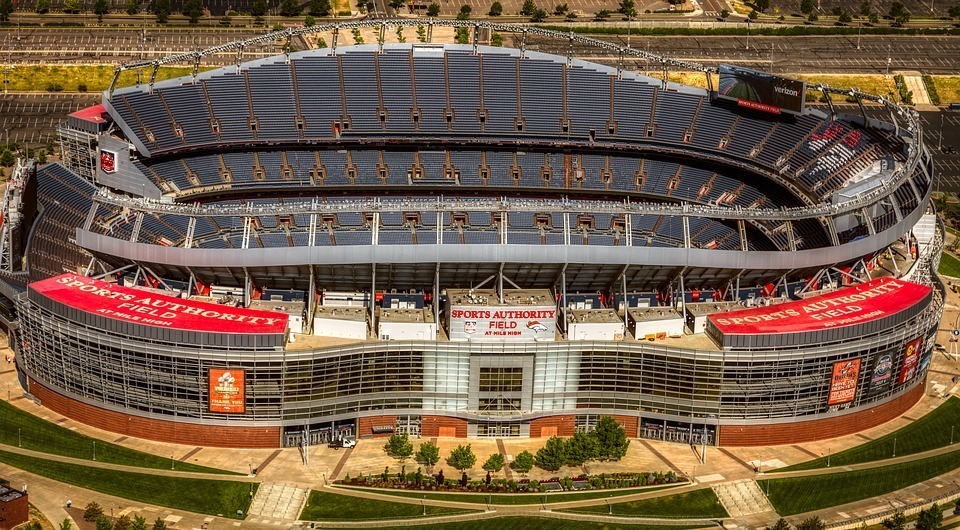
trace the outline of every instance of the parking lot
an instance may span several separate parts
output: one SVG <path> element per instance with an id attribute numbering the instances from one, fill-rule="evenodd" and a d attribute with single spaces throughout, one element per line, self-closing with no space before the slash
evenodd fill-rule
<path id="1" fill-rule="evenodd" d="M 67 114 L 99 102 L 99 94 L 0 94 L 0 135 L 0 142 L 15 142 L 28 146 L 44 146 L 50 141 L 56 141 L 56 125 L 66 119 Z"/>

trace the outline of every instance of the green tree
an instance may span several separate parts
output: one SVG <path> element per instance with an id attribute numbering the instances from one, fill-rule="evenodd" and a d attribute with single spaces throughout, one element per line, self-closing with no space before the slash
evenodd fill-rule
<path id="1" fill-rule="evenodd" d="M 389 4 L 393 9 L 398 11 L 402 9 L 406 3 L 406 0 L 390 0 Z"/>
<path id="2" fill-rule="evenodd" d="M 875 13 L 871 13 L 868 18 L 870 23 L 873 24 L 877 24 L 879 20 L 879 16 Z"/>
<path id="3" fill-rule="evenodd" d="M 619 4 L 618 12 L 629 18 L 637 17 L 637 12 L 634 0 L 621 0 Z"/>
<path id="4" fill-rule="evenodd" d="M 595 429 L 590 434 L 597 439 L 598 445 L 598 449 L 597 456 L 602 459 L 611 460 L 618 460 L 626 454 L 630 441 L 627 439 L 624 427 L 619 424 L 612 416 L 601 416 Z"/>
<path id="5" fill-rule="evenodd" d="M 471 468 L 476 464 L 476 456 L 472 451 L 471 444 L 465 445 L 459 445 L 454 449 L 452 450 L 449 458 L 448 463 L 455 468 L 461 471 Z"/>
<path id="6" fill-rule="evenodd" d="M 813 0 L 801 0 L 800 5 L 800 9 L 803 14 L 809 14 L 813 12 L 814 8 L 814 4 Z"/>
<path id="7" fill-rule="evenodd" d="M 554 9 L 553 14 L 557 16 L 564 16 L 569 10 L 568 4 L 564 3 L 565 4 L 560 4 L 556 5 Z"/>
<path id="8" fill-rule="evenodd" d="M 102 22 L 103 16 L 109 13 L 109 5 L 108 0 L 96 0 L 93 7 L 93 12 L 98 16 L 98 22 Z"/>
<path id="9" fill-rule="evenodd" d="M 842 11 L 838 18 L 838 22 L 845 24 L 852 22 L 852 16 L 848 13 L 846 11 Z"/>
<path id="10" fill-rule="evenodd" d="M 202 14 L 200 0 L 187 0 L 183 5 L 182 14 L 188 18 L 190 24 L 197 24 Z"/>
<path id="11" fill-rule="evenodd" d="M 534 465 L 535 461 L 534 455 L 525 450 L 515 456 L 511 467 L 518 472 L 524 475 L 530 472 Z"/>
<path id="12" fill-rule="evenodd" d="M 439 3 L 433 2 L 428 6 L 427 11 L 427 15 L 430 17 L 436 17 L 439 15 L 441 7 Z"/>
<path id="13" fill-rule="evenodd" d="M 601 9 L 595 13 L 595 19 L 598 20 L 604 20 L 610 17 L 611 16 L 611 12 L 610 11 L 605 9 Z"/>
<path id="14" fill-rule="evenodd" d="M 261 17 L 266 15 L 268 8 L 266 0 L 255 0 L 251 8 L 251 15 L 255 17 Z"/>
<path id="15" fill-rule="evenodd" d="M 817 14 L 818 13 L 812 12 L 808 15 L 808 21 L 813 22 L 817 22 L 819 18 Z"/>
<path id="16" fill-rule="evenodd" d="M 307 27 L 313 27 L 316 23 L 314 16 L 308 15 L 304 17 L 304 26 Z"/>
<path id="17" fill-rule="evenodd" d="M 948 9 L 948 15 L 952 18 L 960 18 L 960 3 L 957 4 L 952 6 Z"/>
<path id="18" fill-rule="evenodd" d="M 154 12 L 157 22 L 163 24 L 169 20 L 169 16 L 171 12 L 169 0 L 156 0 L 154 6 Z"/>
<path id="19" fill-rule="evenodd" d="M 497 17 L 501 16 L 503 12 L 503 7 L 500 1 L 494 1 L 491 5 L 489 10 L 488 15 L 492 17 Z"/>
<path id="20" fill-rule="evenodd" d="M 770 6 L 770 0 L 754 0 L 754 2 L 757 8 L 757 10 L 761 12 L 761 13 L 766 11 Z"/>
<path id="21" fill-rule="evenodd" d="M 537 8 L 534 0 L 524 0 L 524 2 L 521 9 L 520 14 L 524 16 L 531 16 Z"/>
<path id="22" fill-rule="evenodd" d="M 902 24 L 909 21 L 910 15 L 903 3 L 899 2 L 892 2 L 889 12 L 889 16 L 895 20 L 895 22 Z"/>
<path id="23" fill-rule="evenodd" d="M 872 11 L 870 0 L 865 0 L 860 4 L 859 12 L 862 17 L 868 17 Z"/>
<path id="24" fill-rule="evenodd" d="M 791 530 L 792 527 L 790 525 L 785 519 L 781 518 L 772 526 L 767 526 L 764 530 Z"/>
<path id="25" fill-rule="evenodd" d="M 73 526 L 70 518 L 66 518 L 60 523 L 59 528 L 59 530 L 72 530 Z M 43 150 L 41 150 L 42 154 Z"/>
<path id="26" fill-rule="evenodd" d="M 455 32 L 456 38 L 456 42 L 459 44 L 467 44 L 470 42 L 469 37 L 470 37 L 469 28 L 463 27 L 458 27 Z"/>
<path id="27" fill-rule="evenodd" d="M 147 522 L 145 518 L 139 515 L 135 515 L 130 530 L 147 530 Z"/>
<path id="28" fill-rule="evenodd" d="M 128 15 L 132 16 L 138 14 L 140 11 L 140 5 L 139 0 L 127 0 L 125 11 Z"/>
<path id="29" fill-rule="evenodd" d="M 755 10 L 751 10 L 748 14 L 748 18 L 752 20 L 756 20 L 759 16 L 759 12 Z"/>
<path id="30" fill-rule="evenodd" d="M 566 443 L 567 461 L 568 465 L 575 466 L 581 466 L 586 462 L 595 459 L 598 453 L 598 443 L 596 438 L 584 432 L 576 432 Z"/>
<path id="31" fill-rule="evenodd" d="M 921 511 L 917 520 L 916 525 L 916 530 L 935 530 L 940 528 L 943 520 L 943 514 L 941 509 L 937 503 L 933 503 L 929 509 Z"/>
<path id="32" fill-rule="evenodd" d="M 14 8 L 13 0 L 0 0 L 0 21 L 4 22 L 9 21 L 10 14 L 13 12 Z"/>
<path id="33" fill-rule="evenodd" d="M 324 17 L 328 16 L 331 10 L 331 5 L 330 0 L 311 0 L 308 6 L 308 15 L 315 17 Z"/>
<path id="34" fill-rule="evenodd" d="M 49 12 L 49 0 L 37 0 L 35 7 L 35 12 L 39 14 L 45 14 Z"/>
<path id="35" fill-rule="evenodd" d="M 115 520 L 113 526 L 113 530 L 131 530 L 132 524 L 131 518 L 127 514 L 123 514 Z"/>
<path id="36" fill-rule="evenodd" d="M 162 519 L 158 517 L 155 521 L 153 525 L 152 530 L 167 530 L 167 526 L 163 519 Z"/>
<path id="37" fill-rule="evenodd" d="M 567 450 L 566 445 L 563 439 L 557 436 L 553 436 L 547 440 L 545 445 L 536 452 L 536 463 L 538 467 L 548 471 L 557 471 L 567 462 Z"/>
<path id="38" fill-rule="evenodd" d="M 491 36 L 490 45 L 498 47 L 503 47 L 503 38 L 501 34 L 494 32 Z"/>
<path id="39" fill-rule="evenodd" d="M 729 17 L 731 13 L 728 9 L 725 8 L 721 10 L 720 14 L 720 18 L 725 20 Z"/>
<path id="40" fill-rule="evenodd" d="M 280 6 L 280 12 L 282 16 L 292 17 L 295 16 L 299 16 L 302 11 L 303 7 L 299 0 L 282 0 Z"/>
<path id="41" fill-rule="evenodd" d="M 111 522 L 108 518 L 104 516 L 100 516 L 95 522 L 95 530 L 112 530 L 113 526 Z"/>
<path id="42" fill-rule="evenodd" d="M 429 441 L 426 441 L 421 444 L 416 454 L 416 460 L 428 466 L 433 466 L 439 461 L 440 457 L 438 446 Z"/>
<path id="43" fill-rule="evenodd" d="M 504 467 L 505 463 L 504 456 L 500 453 L 492 453 L 483 465 L 482 468 L 487 471 L 498 472 Z"/>
<path id="44" fill-rule="evenodd" d="M 796 530 L 825 530 L 826 524 L 817 516 L 813 516 L 807 519 L 806 519 L 801 522 L 796 526 Z"/>
<path id="45" fill-rule="evenodd" d="M 91 522 L 96 521 L 99 517 L 103 515 L 103 510 L 101 506 L 96 502 L 91 502 L 87 504 L 84 510 L 83 517 L 84 521 Z"/>
<path id="46" fill-rule="evenodd" d="M 880 524 L 887 530 L 904 530 L 906 527 L 906 518 L 902 512 L 898 510 L 892 516 L 885 519 Z"/>
<path id="47" fill-rule="evenodd" d="M 384 448 L 393 457 L 403 460 L 409 457 L 413 452 L 413 447 L 406 433 L 394 433 L 389 438 Z"/>
<path id="48" fill-rule="evenodd" d="M 530 22 L 543 22 L 547 17 L 547 11 L 541 8 L 537 8 L 530 16 Z"/>
<path id="49" fill-rule="evenodd" d="M 466 19 L 472 14 L 472 7 L 468 4 L 462 5 L 459 14 L 463 16 L 465 20 Z"/>

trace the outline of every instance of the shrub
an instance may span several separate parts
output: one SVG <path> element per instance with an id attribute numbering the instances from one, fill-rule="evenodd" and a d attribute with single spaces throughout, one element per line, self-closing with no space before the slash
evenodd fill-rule
<path id="1" fill-rule="evenodd" d="M 103 515 L 103 509 L 97 502 L 91 502 L 85 507 L 83 517 L 84 521 L 91 522 L 95 522 L 99 517 Z"/>

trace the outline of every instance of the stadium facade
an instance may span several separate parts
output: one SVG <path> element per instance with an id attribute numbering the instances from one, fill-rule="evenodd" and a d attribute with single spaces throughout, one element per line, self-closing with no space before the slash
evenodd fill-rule
<path id="1" fill-rule="evenodd" d="M 4 200 L 2 311 L 26 394 L 70 418 L 127 435 L 198 445 L 272 447 L 402 432 L 427 436 L 547 436 L 591 429 L 601 414 L 613 415 L 633 436 L 734 446 L 794 443 L 851 433 L 895 418 L 920 399 L 942 309 L 943 287 L 936 278 L 943 229 L 928 208 L 932 167 L 915 113 L 884 99 L 849 91 L 861 111 L 850 114 L 779 99 L 806 91 L 798 82 L 738 69 L 735 81 L 721 77 L 718 91 L 694 88 L 595 63 L 520 49 L 426 43 L 340 47 L 286 54 L 176 79 L 104 92 L 102 105 L 70 116 L 61 129 L 64 163 L 22 168 Z M 817 86 L 827 99 L 841 91 Z"/>

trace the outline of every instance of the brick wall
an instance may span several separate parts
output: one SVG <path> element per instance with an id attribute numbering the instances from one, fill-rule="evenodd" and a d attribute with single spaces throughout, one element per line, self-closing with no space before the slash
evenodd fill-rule
<path id="1" fill-rule="evenodd" d="M 574 435 L 575 416 L 571 415 L 559 415 L 533 419 L 530 422 L 530 438 L 548 437 L 554 435 L 566 437 Z"/>
<path id="2" fill-rule="evenodd" d="M 914 406 L 922 396 L 926 385 L 922 382 L 909 392 L 889 402 L 871 409 L 848 414 L 837 417 L 781 424 L 766 424 L 743 426 L 720 426 L 719 446 L 758 446 L 792 444 L 832 438 L 856 433 L 892 420 L 904 413 Z"/>
<path id="3" fill-rule="evenodd" d="M 445 435 L 447 431 L 454 433 L 457 438 L 467 438 L 467 420 L 463 419 L 441 416 L 423 416 L 421 419 L 421 432 L 423 437 L 436 437 L 440 436 L 440 429 L 444 427 Z"/>
<path id="4" fill-rule="evenodd" d="M 30 392 L 41 400 L 42 405 L 60 414 L 87 425 L 128 436 L 172 443 L 201 446 L 241 448 L 276 448 L 280 446 L 281 428 L 276 426 L 264 427 L 242 427 L 193 424 L 147 418 L 103 409 L 76 401 L 49 389 L 30 379 Z"/>
<path id="5" fill-rule="evenodd" d="M 382 416 L 360 417 L 357 437 L 389 437 L 393 432 L 373 433 L 373 427 L 382 427 L 387 426 L 392 427 L 396 427 L 396 416 L 390 415 L 380 415 Z"/>
<path id="6" fill-rule="evenodd" d="M 24 495 L 7 502 L 0 501 L 0 504 L 3 508 L 3 519 L 0 523 L 0 530 L 8 530 L 27 522 L 29 518 L 28 495 Z M 19 489 L 21 485 L 14 486 Z"/>

